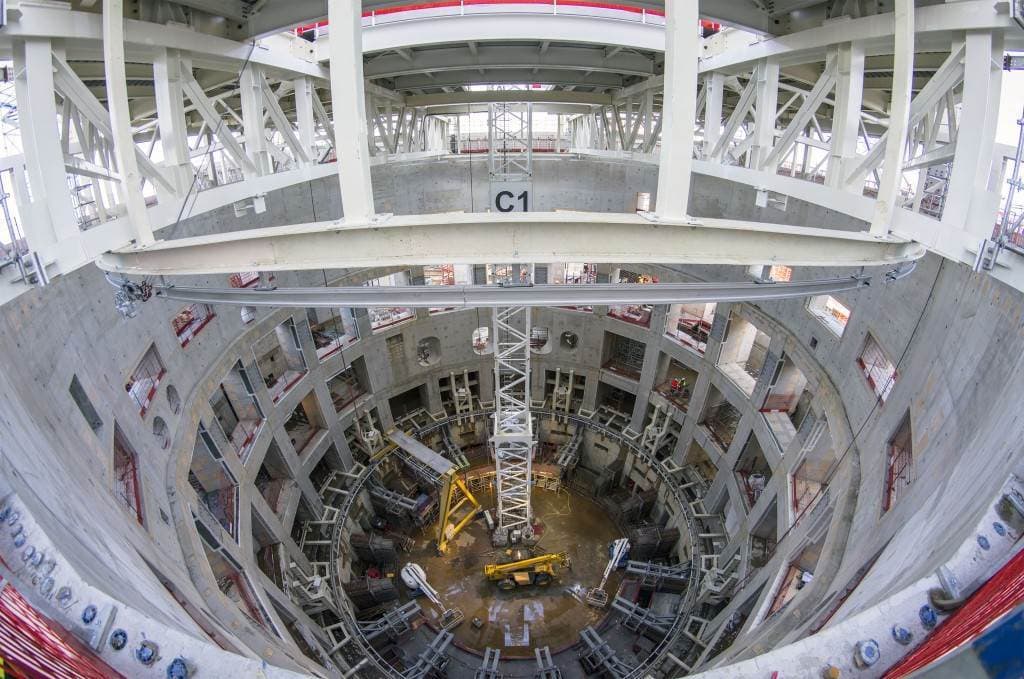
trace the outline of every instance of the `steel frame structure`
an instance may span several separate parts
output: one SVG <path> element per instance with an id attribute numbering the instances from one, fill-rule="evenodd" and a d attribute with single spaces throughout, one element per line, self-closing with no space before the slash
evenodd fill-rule
<path id="1" fill-rule="evenodd" d="M 495 350 L 494 384 L 495 406 L 492 441 L 496 468 L 496 492 L 498 505 L 497 528 L 494 539 L 497 544 L 506 544 L 518 530 L 526 537 L 531 533 L 532 506 L 531 501 L 531 473 L 533 452 L 535 444 L 530 407 L 530 349 L 531 311 L 529 306 L 495 307 L 493 314 L 493 339 Z"/>

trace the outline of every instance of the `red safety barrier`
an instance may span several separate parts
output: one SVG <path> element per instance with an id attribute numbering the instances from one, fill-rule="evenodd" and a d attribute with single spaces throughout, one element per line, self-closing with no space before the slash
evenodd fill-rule
<path id="1" fill-rule="evenodd" d="M 930 665 L 937 660 L 976 638 L 992 623 L 1024 601 L 1024 549 L 1012 558 L 959 608 L 936 628 L 921 645 L 889 669 L 883 679 L 896 679 L 907 676 Z"/>
<path id="2" fill-rule="evenodd" d="M 2 672 L 6 672 L 6 676 L 30 679 L 124 679 L 123 675 L 113 670 L 61 627 L 41 614 L 27 602 L 15 588 L 8 583 L 0 593 L 0 656 L 2 660 Z"/>

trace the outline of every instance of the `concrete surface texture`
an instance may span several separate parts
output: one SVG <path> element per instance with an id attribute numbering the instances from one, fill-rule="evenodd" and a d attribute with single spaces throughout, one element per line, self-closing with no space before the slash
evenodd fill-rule
<path id="1" fill-rule="evenodd" d="M 720 601 L 704 601 L 690 637 L 682 636 L 670 652 L 695 671 L 719 668 L 716 676 L 817 676 L 829 661 L 853 673 L 853 645 L 865 635 L 886 635 L 896 619 L 926 603 L 923 587 L 975 539 L 1009 484 L 1024 474 L 1018 397 L 1024 386 L 1021 294 L 965 267 L 930 255 L 903 281 L 837 297 L 853 312 L 839 336 L 799 301 L 719 304 L 703 353 L 665 332 L 672 308 L 654 307 L 647 328 L 610 315 L 608 310 L 537 309 L 533 320 L 556 340 L 570 332 L 579 340 L 533 356 L 533 399 L 550 403 L 549 381 L 556 369 L 582 379 L 573 408 L 611 414 L 617 432 L 642 432 L 659 404 L 671 415 L 660 452 L 673 465 L 699 470 L 704 494 L 692 511 L 714 517 L 713 542 L 720 569 L 738 556 L 735 584 Z M 330 660 L 332 615 L 302 602 L 292 583 L 291 562 L 309 574 L 318 567 L 302 528 L 332 505 L 323 480 L 358 468 L 357 417 L 371 416 L 384 431 L 395 423 L 394 408 L 417 405 L 429 413 L 453 413 L 446 390 L 453 374 L 473 373 L 478 402 L 493 399 L 493 356 L 474 353 L 471 333 L 490 324 L 490 309 L 433 314 L 420 310 L 411 319 L 375 334 L 365 312 L 355 312 L 359 341 L 320 361 L 304 310 L 255 311 L 252 319 L 233 307 L 216 307 L 214 318 L 183 348 L 170 323 L 183 306 L 158 298 L 141 305 L 137 318 L 123 319 L 112 306 L 113 288 L 90 266 L 22 295 L 0 309 L 0 487 L 33 521 L 31 534 L 45 537 L 63 579 L 95 601 L 117 607 L 131 639 L 172 637 L 205 677 L 243 673 L 259 658 L 273 672 L 335 676 L 347 650 Z M 534 186 L 542 209 L 629 210 L 637 192 L 654 190 L 656 168 L 638 163 L 539 158 Z M 374 167 L 378 210 L 406 213 L 475 208 L 486 190 L 482 162 L 461 160 Z M 267 195 L 267 214 L 238 218 L 229 210 L 191 217 L 175 237 L 341 216 L 334 182 L 316 182 Z M 791 199 L 785 212 L 753 207 L 752 189 L 696 177 L 695 202 L 699 214 L 851 227 L 848 219 Z M 287 318 L 294 322 L 306 371 L 276 403 L 260 378 L 253 346 Z M 237 375 L 240 361 L 264 420 L 241 458 L 220 429 L 210 400 Z M 718 361 L 729 316 L 755 326 L 769 338 L 763 368 L 742 385 Z M 212 520 L 189 474 L 199 476 L 206 431 L 236 495 L 232 531 Z M 586 434 L 583 461 L 596 471 L 621 461 L 620 487 L 658 491 L 659 478 L 608 438 Z M 760 411 L 772 390 L 773 368 L 784 357 L 806 380 L 803 419 L 788 426 Z M 747 273 L 735 267 L 654 268 L 628 262 L 599 268 L 599 281 L 615 280 L 623 271 L 656 274 L 660 280 L 738 280 Z M 909 485 L 883 510 L 891 440 L 909 416 L 912 461 Z M 164 370 L 144 416 L 124 389 L 144 354 L 154 347 Z M 858 362 L 870 339 L 896 368 L 895 384 L 882 403 Z M 141 521 L 116 492 L 124 486 L 114 459 L 115 438 L 130 445 L 136 460 Z M 302 401 L 319 411 L 325 433 L 297 452 L 285 424 Z M 361 283 L 388 271 L 277 273 L 276 285 L 323 285 L 325 280 Z M 695 374 L 687 406 L 674 405 L 658 392 L 674 364 Z M 633 377 L 608 368 L 616 336 L 640 342 L 639 373 Z M 338 410 L 328 382 L 346 370 L 356 373 L 362 393 Z M 127 676 L 163 676 L 104 646 L 99 655 Z M 670 525 L 682 515 L 660 493 L 647 521 Z M 421 366 L 415 348 L 432 337 L 440 348 L 440 362 Z M 632 648 L 617 619 L 606 639 L 624 659 Z M 764 490 L 753 497 L 747 489 L 751 459 L 767 472 Z M 452 676 L 471 676 L 477 666 L 453 647 Z M 884 662 L 855 676 L 876 676 L 909 647 L 885 647 Z M 559 659 L 568 676 L 583 676 L 577 649 Z M 71 624 L 87 601 L 53 611 L 54 619 Z M 851 271 L 796 269 L 794 280 L 847 274 Z M 797 482 L 822 489 L 803 507 L 793 491 Z M 681 676 L 688 671 L 662 656 L 656 676 Z M 593 552 L 615 536 L 594 518 Z M 390 644 L 418 650 L 428 637 L 422 630 Z M 793 568 L 814 575 L 800 589 L 785 589 Z M 180 283 L 225 287 L 225 277 L 192 277 Z M 1019 531 L 991 538 L 1006 554 Z M 736 412 L 721 434 L 720 401 Z M 476 526 L 464 538 L 470 551 L 483 539 Z M 5 542 L 0 547 L 5 561 L 22 558 Z M 101 422 L 91 424 L 82 407 L 87 400 Z M 268 477 L 284 489 L 268 501 Z M 353 575 L 361 566 L 348 555 L 343 570 Z M 439 575 L 450 590 L 465 576 Z M 543 643 L 557 650 L 562 626 Z M 790 646 L 790 655 L 763 655 Z"/>

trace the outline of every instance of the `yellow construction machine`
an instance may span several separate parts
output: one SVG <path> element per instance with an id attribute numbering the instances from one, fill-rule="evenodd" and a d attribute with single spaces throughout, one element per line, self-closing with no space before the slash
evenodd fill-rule
<path id="1" fill-rule="evenodd" d="M 570 561 L 566 552 L 546 554 L 525 559 L 502 564 L 489 564 L 484 566 L 485 577 L 490 581 L 496 582 L 499 589 L 508 590 L 531 585 L 548 586 L 556 574 L 556 565 L 566 568 L 571 568 Z"/>

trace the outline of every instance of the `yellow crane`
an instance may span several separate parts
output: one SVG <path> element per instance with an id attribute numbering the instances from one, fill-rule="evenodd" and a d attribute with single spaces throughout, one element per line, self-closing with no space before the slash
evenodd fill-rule
<path id="1" fill-rule="evenodd" d="M 548 586 L 556 574 L 556 565 L 566 568 L 571 568 L 571 564 L 566 552 L 546 554 L 504 564 L 489 564 L 484 566 L 485 577 L 490 581 L 496 582 L 500 590 L 511 590 L 517 587 L 533 585 L 542 586 Z"/>

